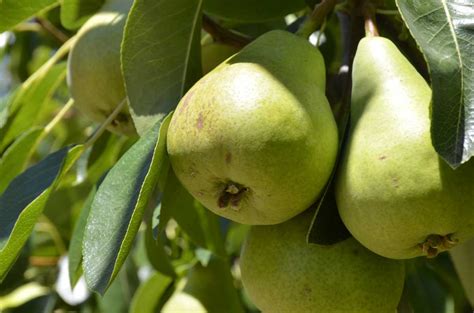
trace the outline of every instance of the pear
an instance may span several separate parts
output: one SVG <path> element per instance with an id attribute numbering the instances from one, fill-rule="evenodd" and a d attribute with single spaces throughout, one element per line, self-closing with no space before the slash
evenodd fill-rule
<path id="1" fill-rule="evenodd" d="M 355 55 L 353 71 L 351 130 L 336 182 L 336 198 L 339 212 L 344 223 L 355 238 L 372 251 L 389 258 L 406 259 L 424 255 L 431 257 L 473 236 L 474 232 L 474 164 L 473 160 L 454 170 L 439 158 L 431 143 L 430 134 L 430 107 L 431 91 L 428 85 L 409 62 L 389 40 L 382 37 L 362 38 Z"/>
<path id="2" fill-rule="evenodd" d="M 473 307 L 474 309 L 474 239 L 469 240 L 469 241 L 450 250 L 450 255 L 465 291 L 468 299 Z"/>
<path id="3" fill-rule="evenodd" d="M 204 3 L 204 11 L 222 19 L 243 22 L 258 22 L 283 17 L 288 14 L 304 9 L 306 5 L 304 0 L 261 0 L 257 1 L 253 0 L 206 0 Z"/>
<path id="4" fill-rule="evenodd" d="M 252 301 L 263 312 L 281 313 L 294 312 L 367 313 L 394 313 L 401 297 L 404 281 L 404 266 L 402 261 L 387 259 L 373 253 L 361 245 L 352 237 L 331 246 L 324 246 L 309 244 L 305 241 L 307 230 L 310 224 L 313 212 L 310 210 L 284 223 L 270 226 L 252 226 L 241 251 L 241 276 L 244 287 Z"/>
<path id="5" fill-rule="evenodd" d="M 103 122 L 126 97 L 123 77 L 121 72 L 120 57 L 120 49 L 124 27 L 127 15 L 133 1 L 129 0 L 114 0 L 106 3 L 102 9 L 82 26 L 77 35 L 77 41 L 71 49 L 68 60 L 68 83 L 71 95 L 78 109 L 91 119 L 99 123 Z M 125 107 L 111 123 L 108 129 L 114 132 L 127 135 L 135 135 L 135 129 L 126 105 Z"/>
<path id="6" fill-rule="evenodd" d="M 275 224 L 287 220 L 308 208 L 317 198 L 329 177 L 335 161 L 338 140 L 336 124 L 325 95 L 325 74 L 324 63 L 320 52 L 304 39 L 283 31 L 273 31 L 263 35 L 198 81 L 180 101 L 172 118 L 167 137 L 167 148 L 172 166 L 178 178 L 186 189 L 205 206 L 217 214 L 244 224 Z"/>

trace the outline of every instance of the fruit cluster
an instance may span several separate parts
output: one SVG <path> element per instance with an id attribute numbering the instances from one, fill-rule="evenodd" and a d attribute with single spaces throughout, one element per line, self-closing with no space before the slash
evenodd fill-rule
<path id="1" fill-rule="evenodd" d="M 203 63 L 206 75 L 190 89 L 177 106 L 168 131 L 167 149 L 173 170 L 180 181 L 192 195 L 214 213 L 240 223 L 253 225 L 241 252 L 242 281 L 252 299 L 263 312 L 394 312 L 400 300 L 405 276 L 403 259 L 425 256 L 432 257 L 474 237 L 474 160 L 454 170 L 439 158 L 431 144 L 430 131 L 430 105 L 431 91 L 428 85 L 392 42 L 382 37 L 366 37 L 360 41 L 354 61 L 352 79 L 351 128 L 337 164 L 339 142 L 337 125 L 325 94 L 325 65 L 321 53 L 305 39 L 284 31 L 272 31 L 263 35 L 234 55 L 236 48 L 210 43 L 203 46 Z M 111 7 L 89 20 L 79 33 L 80 38 L 71 52 L 69 60 L 71 93 L 79 107 L 94 120 L 103 121 L 125 96 L 120 67 L 119 50 L 124 24 L 124 12 L 130 8 L 123 5 L 119 8 Z M 319 198 L 334 170 L 336 198 L 340 217 L 353 237 L 331 246 L 307 245 L 305 238 L 314 214 L 312 206 Z M 130 114 L 125 109 L 111 125 L 113 131 L 128 134 L 135 132 Z M 206 61 L 206 55 L 219 62 Z M 216 1 L 209 1 L 210 9 Z"/>

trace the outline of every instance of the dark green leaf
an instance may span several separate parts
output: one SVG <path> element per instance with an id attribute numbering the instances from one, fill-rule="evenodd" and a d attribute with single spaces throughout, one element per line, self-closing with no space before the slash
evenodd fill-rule
<path id="1" fill-rule="evenodd" d="M 65 28 L 73 30 L 78 28 L 84 24 L 86 20 L 90 17 L 101 8 L 105 1 L 106 0 L 63 0 L 61 7 L 61 23 Z"/>
<path id="2" fill-rule="evenodd" d="M 187 191 L 181 184 L 172 170 L 170 169 L 163 194 L 163 198 L 161 204 L 161 211 L 160 220 L 166 221 L 170 218 L 174 218 L 181 228 L 186 232 L 193 242 L 200 246 L 208 249 L 221 256 L 225 255 L 225 248 L 222 235 L 219 228 L 218 217 L 198 203 Z"/>
<path id="3" fill-rule="evenodd" d="M 32 151 L 41 135 L 43 134 L 43 129 L 30 129 L 30 130 L 21 135 L 5 152 L 0 160 L 0 171 L 1 175 L 0 182 L 0 194 L 2 193 L 11 181 L 15 177 L 24 170 L 29 158 L 33 152 Z"/>
<path id="4" fill-rule="evenodd" d="M 172 282 L 173 279 L 158 272 L 154 274 L 144 283 L 139 287 L 132 300 L 130 309 L 130 313 L 155 313 L 161 298 L 165 293 L 165 292 Z"/>
<path id="5" fill-rule="evenodd" d="M 12 181 L 0 198 L 0 281 L 4 278 L 9 269 L 17 257 L 33 229 L 37 219 L 42 212 L 45 204 L 49 196 L 63 173 L 66 172 L 77 159 L 83 151 L 83 146 L 65 147 L 64 148 L 48 156 L 42 161 L 28 169 Z"/>
<path id="6" fill-rule="evenodd" d="M 57 5 L 58 1 L 56 0 L 4 0 L 0 2 L 0 33 L 7 30 L 12 28 L 17 24 L 37 14 L 47 10 Z"/>
<path id="7" fill-rule="evenodd" d="M 144 236 L 145 236 L 144 241 L 147 256 L 150 263 L 154 269 L 160 272 L 165 275 L 172 277 L 176 276 L 174 269 L 164 248 L 165 236 L 165 232 L 160 232 L 157 239 L 155 240 L 152 232 L 153 230 L 150 223 L 147 223 L 147 227 Z"/>
<path id="8" fill-rule="evenodd" d="M 94 199 L 87 223 L 83 245 L 83 264 L 86 281 L 90 288 L 104 295 L 104 293 L 117 274 L 130 250 L 142 219 L 143 214 L 151 193 L 155 186 L 166 158 L 166 133 L 171 116 L 170 114 L 162 123 L 158 123 L 144 136 L 126 152 L 113 168 L 109 172 L 100 186 Z"/>
<path id="9" fill-rule="evenodd" d="M 324 190 L 322 200 L 317 204 L 317 209 L 312 221 L 307 237 L 307 241 L 310 243 L 322 245 L 331 245 L 349 238 L 351 235 L 343 223 L 339 215 L 332 185 L 332 184 Z"/>
<path id="10" fill-rule="evenodd" d="M 134 122 L 138 132 L 142 134 L 159 120 L 160 120 L 176 106 L 179 100 L 201 75 L 200 45 L 201 25 L 201 10 L 202 0 L 136 0 L 131 10 L 126 24 L 122 46 L 122 63 L 125 83 Z"/>
<path id="11" fill-rule="evenodd" d="M 103 174 L 107 170 L 113 166 L 117 160 L 122 147 L 124 143 L 125 139 L 109 132 L 105 132 L 94 144 L 91 151 L 88 159 L 87 170 L 87 178 L 89 182 L 95 183 Z"/>
<path id="12" fill-rule="evenodd" d="M 474 35 L 473 19 L 474 13 L 474 5 L 470 1 L 448 0 L 429 0 L 425 1 L 405 0 L 397 0 L 397 4 L 404 20 L 413 36 L 423 51 L 429 66 L 433 90 L 431 116 L 432 120 L 431 128 L 433 144 L 437 152 L 454 168 L 467 161 L 474 153 L 474 60 L 473 56 Z"/>

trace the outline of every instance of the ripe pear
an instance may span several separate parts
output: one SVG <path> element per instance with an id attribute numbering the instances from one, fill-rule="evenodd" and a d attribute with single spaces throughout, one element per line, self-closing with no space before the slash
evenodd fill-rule
<path id="1" fill-rule="evenodd" d="M 432 256 L 472 237 L 474 233 L 474 159 L 454 170 L 439 158 L 431 143 L 430 134 L 430 107 L 431 91 L 428 85 L 392 42 L 382 37 L 362 38 L 355 55 L 353 71 L 351 130 L 336 182 L 336 198 L 341 218 L 354 237 L 369 249 L 385 257 L 403 259 L 425 255 Z"/>
<path id="2" fill-rule="evenodd" d="M 304 39 L 283 31 L 273 31 L 263 35 L 198 81 L 180 101 L 172 118 L 167 137 L 167 148 L 172 166 L 178 178 L 187 190 L 206 207 L 219 215 L 244 224 L 276 224 L 289 219 L 309 207 L 317 198 L 328 179 L 335 161 L 338 140 L 336 124 L 325 94 L 325 72 L 323 59 L 319 51 Z"/>
<path id="3" fill-rule="evenodd" d="M 304 9 L 306 5 L 304 0 L 261 0 L 257 1 L 253 0 L 208 0 L 204 2 L 204 11 L 222 19 L 243 22 L 258 22 L 283 17 L 288 14 Z"/>
<path id="4" fill-rule="evenodd" d="M 373 253 L 361 245 L 352 237 L 331 246 L 322 246 L 305 243 L 306 234 L 312 218 L 312 211 L 310 210 L 284 223 L 270 226 L 252 226 L 241 251 L 241 276 L 243 284 L 250 298 L 261 311 L 276 313 L 298 312 L 363 313 L 394 313 L 401 297 L 404 281 L 404 262 L 384 258 Z"/>
<path id="5" fill-rule="evenodd" d="M 102 9 L 82 26 L 77 35 L 77 41 L 71 49 L 68 60 L 68 83 L 71 95 L 80 111 L 96 122 L 102 123 L 126 97 L 123 77 L 121 72 L 120 57 L 120 49 L 124 27 L 127 15 L 133 0 L 114 0 L 106 3 Z M 135 135 L 135 129 L 126 105 L 125 107 L 112 122 L 108 129 L 114 132 L 127 135 Z"/>
<path id="6" fill-rule="evenodd" d="M 469 240 L 469 241 L 450 250 L 450 255 L 465 291 L 468 299 L 473 307 L 474 309 L 474 239 Z"/>

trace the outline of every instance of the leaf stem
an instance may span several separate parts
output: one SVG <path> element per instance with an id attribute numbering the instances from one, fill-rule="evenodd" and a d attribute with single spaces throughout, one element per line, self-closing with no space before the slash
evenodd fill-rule
<path id="1" fill-rule="evenodd" d="M 337 0 L 324 0 L 317 4 L 314 9 L 310 14 L 307 19 L 301 26 L 296 33 L 298 35 L 305 38 L 309 38 L 311 34 L 317 30 L 324 22 L 327 15 L 333 10 L 337 3 Z"/>
<path id="2" fill-rule="evenodd" d="M 228 44 L 236 47 L 241 48 L 245 46 L 252 41 L 252 38 L 225 28 L 206 15 L 204 13 L 202 17 L 203 28 L 206 32 L 210 34 L 216 42 L 220 42 Z"/>
<path id="3" fill-rule="evenodd" d="M 107 118 L 98 128 L 94 133 L 84 144 L 84 151 L 91 147 L 94 143 L 102 134 L 110 124 L 121 111 L 126 104 L 127 102 L 127 98 L 124 98 L 117 106 L 114 110 Z"/>

